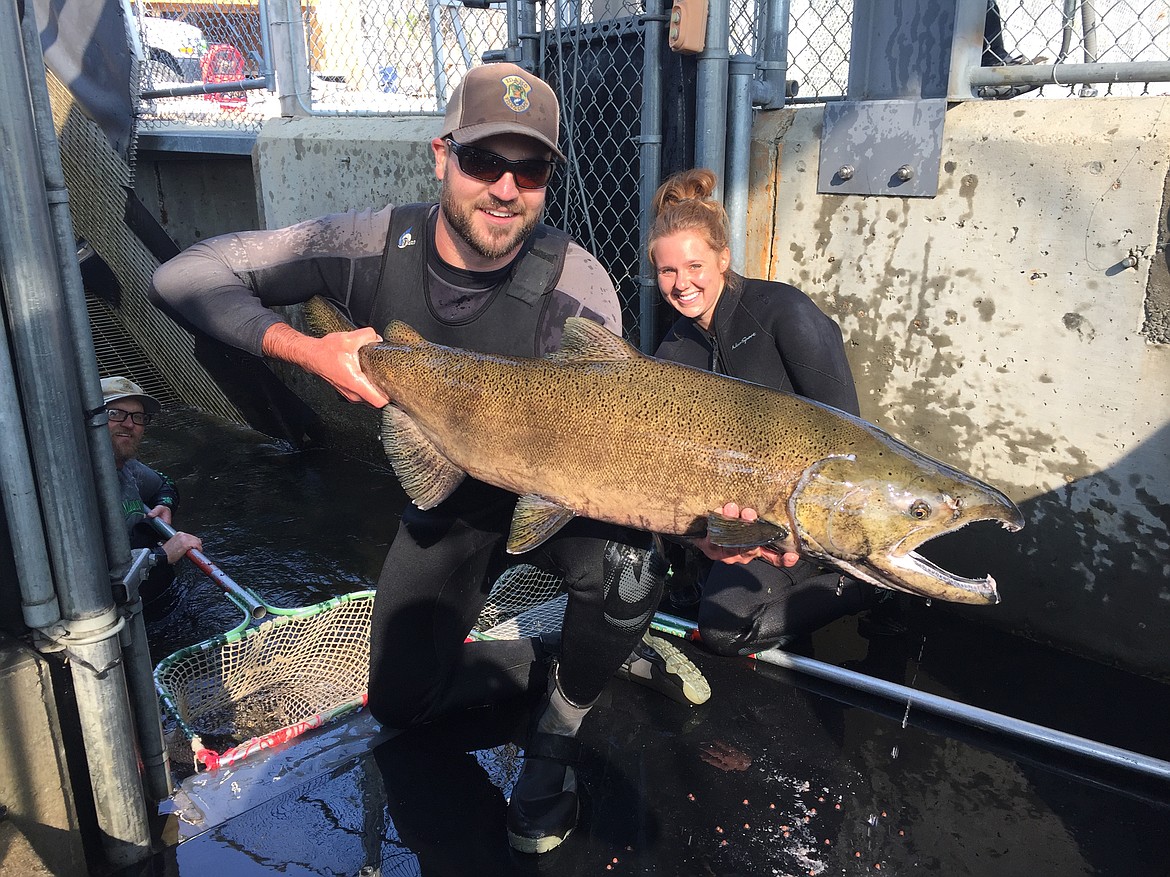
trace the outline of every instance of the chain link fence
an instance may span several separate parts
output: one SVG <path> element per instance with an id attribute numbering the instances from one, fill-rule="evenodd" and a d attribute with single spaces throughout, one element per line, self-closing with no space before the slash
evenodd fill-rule
<path id="1" fill-rule="evenodd" d="M 155 96 L 144 102 L 140 129 L 256 131 L 265 119 L 280 115 L 280 98 L 267 87 L 223 93 L 158 96 L 170 84 L 179 88 L 243 80 L 259 86 L 271 85 L 276 64 L 264 24 L 291 20 L 308 54 L 300 111 L 320 115 L 439 113 L 467 69 L 522 43 L 535 52 L 538 72 L 552 84 L 563 104 L 563 139 L 571 159 L 549 187 L 547 221 L 569 232 L 600 259 L 619 289 L 627 338 L 638 341 L 640 319 L 639 186 L 645 184 L 640 152 L 646 28 L 666 28 L 665 16 L 647 17 L 640 0 L 600 0 L 587 6 L 564 2 L 537 4 L 533 23 L 509 27 L 509 13 L 503 2 L 467 7 L 459 0 L 167 0 L 138 1 L 136 9 L 143 54 L 142 87 Z M 983 66 L 1100 62 L 1163 61 L 1170 59 L 1170 5 L 1164 0 L 989 0 Z M 841 99 L 847 91 L 853 4 L 850 0 L 791 0 L 789 20 L 787 79 L 798 83 L 797 104 Z M 665 69 L 663 176 L 688 165 L 693 155 L 693 63 L 667 51 L 653 61 Z M 731 54 L 757 55 L 764 0 L 731 0 L 728 43 Z M 1093 86 L 1015 87 L 1011 94 L 989 93 L 987 97 L 1091 95 Z M 1102 88 L 1105 94 L 1148 94 L 1167 85 L 1138 83 Z M 173 29 L 163 34 L 160 20 Z"/>
<path id="2" fill-rule="evenodd" d="M 305 111 L 324 114 L 441 112 L 451 90 L 470 66 L 481 63 L 485 52 L 501 51 L 508 43 L 507 10 L 503 2 L 464 6 L 461 0 L 337 0 L 317 3 L 293 0 L 150 0 L 135 4 L 137 31 L 142 44 L 141 86 L 148 93 L 174 85 L 247 79 L 262 87 L 235 92 L 157 97 L 142 102 L 141 127 L 146 130 L 179 126 L 256 131 L 264 119 L 280 115 L 280 103 L 272 90 L 274 61 L 265 23 L 296 13 L 307 54 Z M 990 0 L 984 66 L 1170 61 L 1170 4 L 1165 0 Z M 795 104 L 841 99 L 847 91 L 853 0 L 791 0 L 788 34 L 788 78 L 799 83 Z M 587 7 L 562 3 L 537 5 L 538 26 L 547 34 L 642 14 L 637 0 L 604 0 Z M 760 0 L 732 0 L 729 18 L 729 46 L 731 53 L 757 54 Z M 1033 96 L 1123 95 L 1166 92 L 1165 83 L 1130 83 L 1089 88 L 1050 84 Z"/>

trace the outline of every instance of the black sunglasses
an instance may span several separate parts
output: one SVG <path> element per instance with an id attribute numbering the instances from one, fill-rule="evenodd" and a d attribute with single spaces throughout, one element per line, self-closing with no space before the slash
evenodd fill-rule
<path id="1" fill-rule="evenodd" d="M 447 137 L 446 142 L 456 156 L 461 172 L 483 182 L 494 183 L 500 179 L 504 173 L 511 173 L 518 187 L 526 189 L 541 189 L 547 186 L 556 165 L 553 160 L 537 159 L 509 160 L 492 152 L 461 144 Z"/>
<path id="2" fill-rule="evenodd" d="M 120 423 L 130 418 L 134 424 L 142 426 L 149 425 L 155 416 L 151 413 L 141 412 L 131 412 L 117 408 L 107 408 L 106 411 L 109 420 L 115 423 Z"/>

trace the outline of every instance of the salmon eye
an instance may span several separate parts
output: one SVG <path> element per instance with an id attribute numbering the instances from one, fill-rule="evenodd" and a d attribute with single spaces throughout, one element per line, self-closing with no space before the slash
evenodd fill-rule
<path id="1" fill-rule="evenodd" d="M 916 500 L 911 506 L 909 510 L 911 516 L 918 520 L 922 520 L 926 518 L 930 515 L 931 511 L 930 505 L 926 502 L 922 500 Z"/>

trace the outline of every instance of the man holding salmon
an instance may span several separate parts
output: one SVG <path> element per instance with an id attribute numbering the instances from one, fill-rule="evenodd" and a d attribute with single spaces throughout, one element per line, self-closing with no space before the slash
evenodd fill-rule
<path id="1" fill-rule="evenodd" d="M 440 204 L 408 204 L 318 218 L 285 229 L 231 234 L 198 243 L 158 269 L 151 297 L 168 304 L 199 329 L 242 350 L 287 361 L 323 378 L 348 400 L 383 408 L 389 399 L 362 371 L 356 353 L 394 319 L 410 325 L 429 341 L 491 354 L 538 358 L 559 349 L 566 318 L 585 317 L 620 335 L 620 305 L 612 282 L 598 261 L 563 233 L 539 223 L 549 179 L 562 155 L 557 145 L 559 106 L 550 86 L 518 66 L 500 63 L 473 68 L 452 94 L 440 136 L 431 141 L 441 191 Z M 371 633 L 369 703 L 372 714 L 388 727 L 413 727 L 455 711 L 539 692 L 523 767 L 507 811 L 509 842 L 522 853 L 542 853 L 557 847 L 577 824 L 578 800 L 574 768 L 580 724 L 610 678 L 625 662 L 629 674 L 690 703 L 705 700 L 710 691 L 696 668 L 669 643 L 642 641 L 664 586 L 665 563 L 646 532 L 578 517 L 522 559 L 565 580 L 569 598 L 559 645 L 533 640 L 463 643 L 499 573 L 511 563 L 505 550 L 517 495 L 471 477 L 440 485 L 441 502 L 408 506 L 380 576 Z M 270 308 L 304 301 L 322 295 L 360 328 L 316 338 L 300 333 Z"/>

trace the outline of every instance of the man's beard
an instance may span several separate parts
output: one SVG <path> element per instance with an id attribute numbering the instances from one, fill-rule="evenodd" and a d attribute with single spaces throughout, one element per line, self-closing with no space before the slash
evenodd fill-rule
<path id="1" fill-rule="evenodd" d="M 130 440 L 113 441 L 115 461 L 116 467 L 120 469 L 126 462 L 136 458 L 141 442 Z"/>
<path id="2" fill-rule="evenodd" d="M 498 234 L 485 234 L 474 225 L 474 217 L 477 207 L 471 204 L 460 206 L 455 201 L 445 180 L 441 188 L 440 205 L 447 222 L 461 239 L 478 255 L 491 260 L 499 259 L 511 253 L 524 242 L 532 231 L 539 218 L 536 212 L 523 217 L 520 226 L 510 231 L 501 230 Z M 507 204 L 489 195 L 492 203 L 486 206 L 490 208 L 507 209 Z"/>

